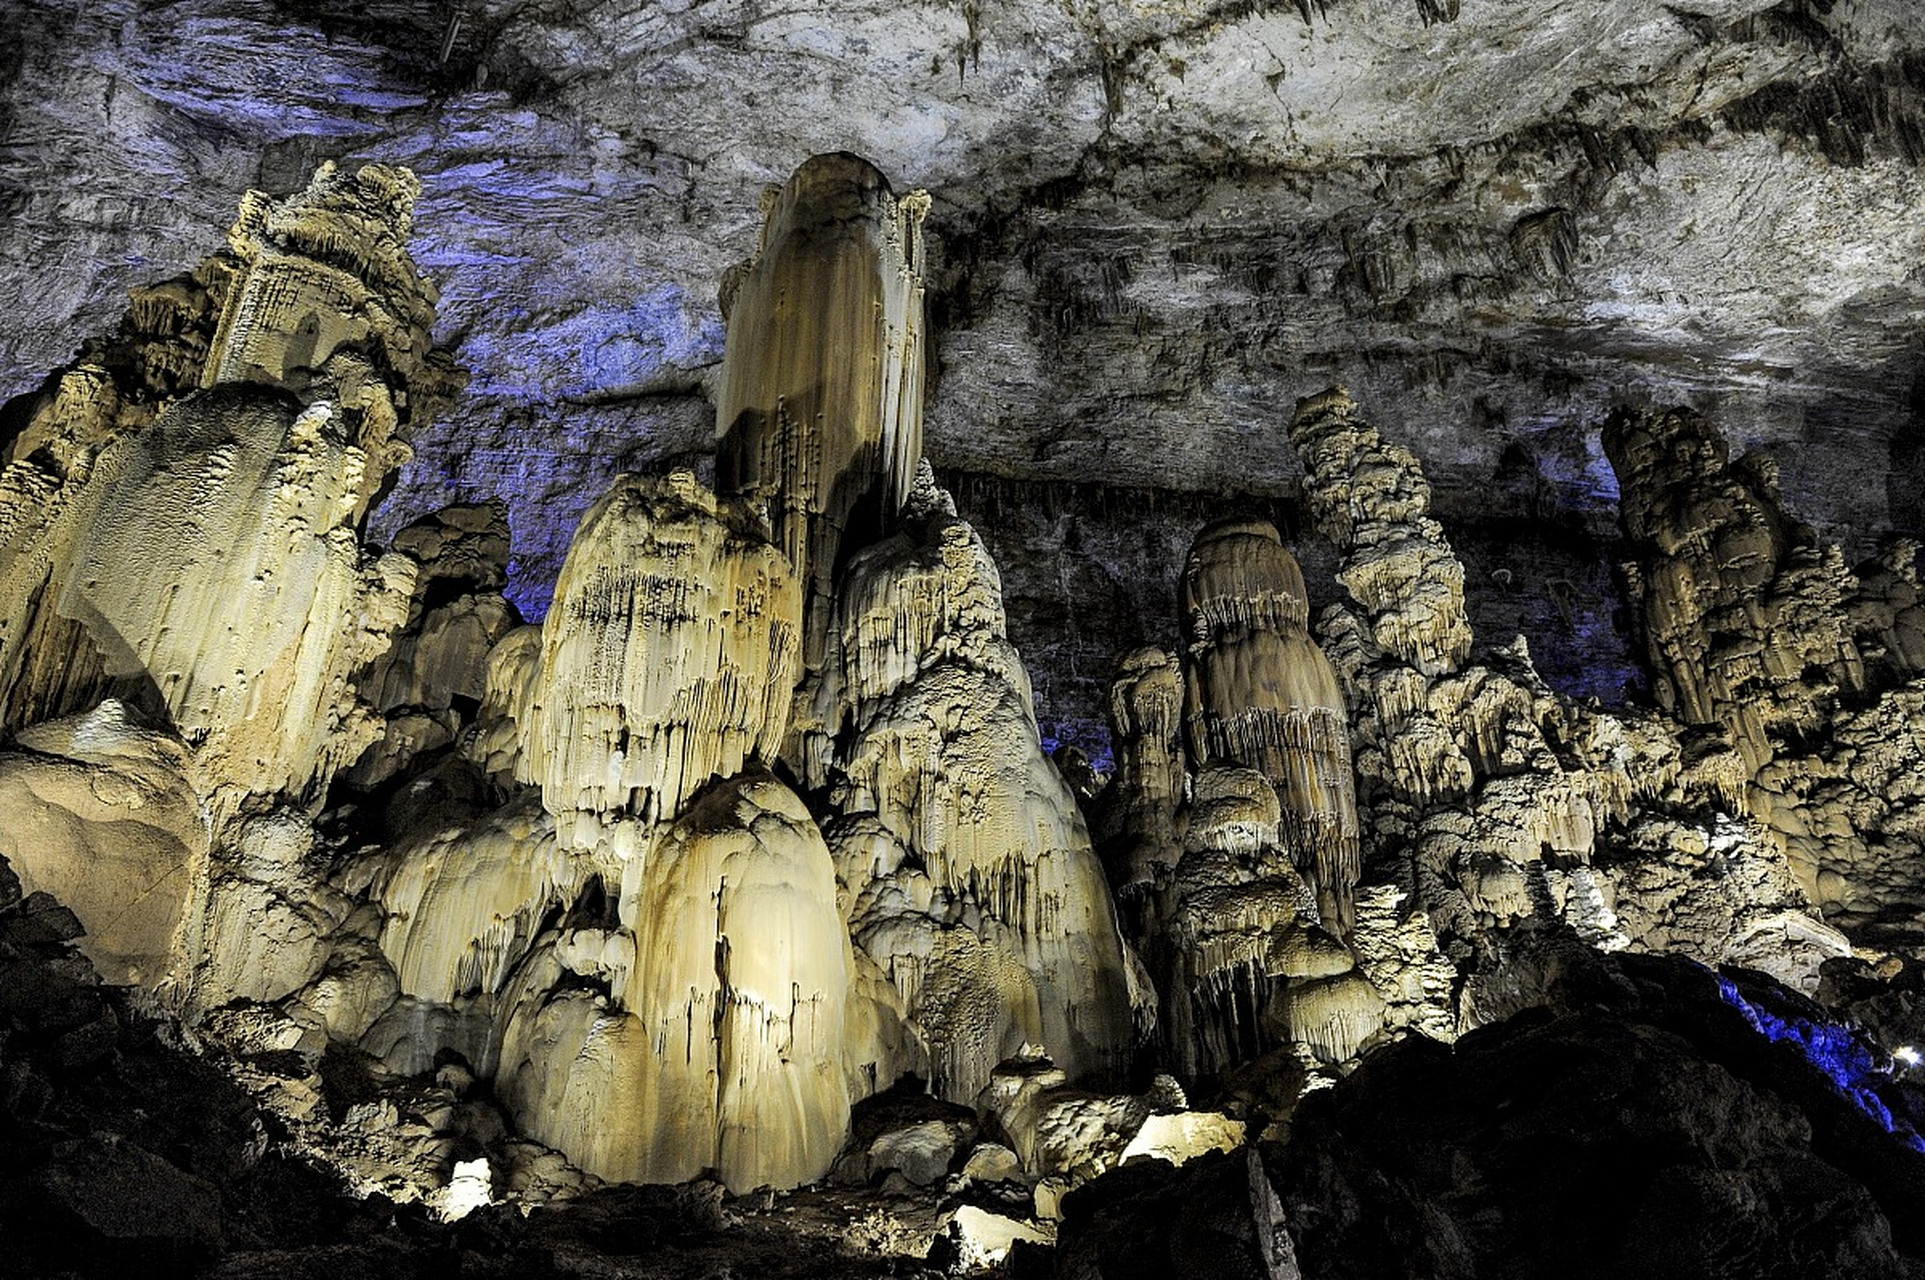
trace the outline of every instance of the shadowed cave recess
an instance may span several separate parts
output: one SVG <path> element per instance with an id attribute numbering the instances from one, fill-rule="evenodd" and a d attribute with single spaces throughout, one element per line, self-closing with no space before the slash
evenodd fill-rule
<path id="1" fill-rule="evenodd" d="M 1919 1277 L 1925 1274 L 1925 608 L 1918 577 L 1925 326 L 1925 22 L 1897 0 L 1490 6 L 1455 0 L 1070 7 L 315 5 L 8 6 L 0 267 L 15 296 L 0 341 L 0 1274 L 262 1276 Z"/>

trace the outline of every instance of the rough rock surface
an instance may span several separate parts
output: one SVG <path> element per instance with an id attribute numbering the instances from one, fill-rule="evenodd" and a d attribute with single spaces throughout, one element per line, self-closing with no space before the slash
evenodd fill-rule
<path id="1" fill-rule="evenodd" d="M 794 571 L 756 526 L 753 513 L 719 500 L 684 470 L 662 479 L 631 477 L 618 482 L 585 517 L 558 586 L 556 607 L 544 624 L 540 657 L 522 694 L 516 770 L 521 781 L 542 787 L 545 806 L 558 817 L 564 840 L 592 849 L 603 821 L 671 819 L 712 778 L 734 776 L 750 758 L 774 759 L 787 730 L 790 701 L 799 670 L 802 604 Z"/>
<path id="2" fill-rule="evenodd" d="M 839 613 L 838 657 L 816 695 L 830 708 L 821 723 L 838 727 L 822 767 L 842 820 L 830 831 L 855 938 L 900 990 L 906 1008 L 928 1039 L 934 1084 L 944 1097 L 973 1100 L 996 1064 L 1028 1043 L 1041 1044 L 1072 1072 L 1116 1070 L 1135 1039 L 1133 1008 L 1146 1000 L 1120 935 L 1108 888 L 1076 798 L 1041 748 L 1021 661 L 1007 640 L 996 574 L 979 541 L 925 471 L 899 533 L 862 552 L 850 566 Z"/>
<path id="3" fill-rule="evenodd" d="M 265 1115 L 262 1131 L 327 1163 L 349 1188 L 531 1242 L 487 1201 L 594 1200 L 597 1178 L 695 1179 L 676 1201 L 716 1228 L 726 1190 L 869 1179 L 839 1238 L 853 1250 L 1024 1267 L 1102 1173 L 1247 1144 L 1177 1175 L 1208 1195 L 1173 1231 L 1150 1213 L 1094 1246 L 1096 1270 L 1243 1259 L 1254 1273 L 1529 1270 L 1575 1240 L 1593 1269 L 1907 1271 L 1921 1108 L 1902 1056 L 1758 977 L 1688 970 L 1682 958 L 1764 971 L 1910 1038 L 1920 920 L 1921 608 L 1913 542 L 1846 565 L 1917 502 L 1752 454 L 1730 465 L 1721 440 L 1836 438 L 1842 455 L 1917 469 L 1890 374 L 1909 370 L 1920 122 L 1915 24 L 1885 1 L 1628 8 L 1588 26 L 1533 2 L 1501 16 L 1423 0 L 1257 10 L 982 10 L 916 23 L 858 9 L 787 15 L 459 6 L 438 34 L 377 5 L 348 15 L 288 16 L 273 70 L 311 62 L 330 89 L 272 163 L 305 169 L 323 149 L 487 158 L 443 168 L 446 221 L 416 242 L 450 269 L 444 318 L 407 248 L 422 187 L 397 166 L 326 167 L 295 197 L 247 196 L 225 252 L 134 296 L 122 326 L 0 413 L 0 823 L 26 884 L 0 884 L 31 945 L 74 939 L 169 1008 Z M 196 1261 L 226 1248 L 220 1183 L 113 1136 L 61 1134 L 30 1150 L 31 1184 L 93 1237 L 130 1241 L 158 1214 Z M 979 492 L 1008 485 L 1035 546 L 1017 616 L 1069 621 L 1042 685 L 1091 692 L 1074 663 L 1138 644 L 1114 689 L 1116 780 L 1096 732 L 1043 732 L 990 547 L 921 460 L 926 359 L 930 451 Z M 218 137 L 132 13 L 75 23 L 113 87 L 78 108 L 50 92 L 28 122 L 106 117 L 88 157 L 160 127 L 153 168 L 281 136 L 257 111 Z M 1562 672 L 1609 651 L 1605 458 L 1616 471 L 1656 711 L 1572 702 L 1492 620 L 1528 619 L 1569 642 Z M 898 175 L 976 180 L 896 201 L 877 168 L 828 144 L 769 159 L 913 84 L 930 94 L 923 124 L 872 149 Z M 1444 530 L 1487 472 L 1530 531 L 1569 518 L 1591 538 L 1492 567 L 1502 525 Z M 250 0 L 180 0 L 179 44 L 246 60 L 263 19 Z M 1577 1125 L 1557 1176 L 1479 1200 L 1523 1166 L 1501 1118 L 1544 1111 Z M 698 122 L 653 129 L 658 102 L 695 103 L 716 52 L 768 80 Z M 955 1102 L 874 1129 L 854 1104 L 904 1076 Z M 768 114 L 801 95 L 798 60 L 865 67 L 828 112 Z M 1176 582 L 1169 513 L 1235 485 Z M 543 626 L 516 628 L 575 513 L 604 488 L 567 555 Z M 1277 410 L 1336 370 L 1354 374 L 1388 431 L 1337 390 Z M 38 12 L 13 44 L 22 74 L 48 83 Z M 818 149 L 767 202 L 751 255 L 748 191 Z M 1117 620 L 1164 582 L 1182 621 Z M 414 442 L 429 443 L 378 520 L 391 552 L 363 535 Z M 512 502 L 445 506 L 510 469 Z M 721 406 L 721 446 L 707 484 L 705 397 Z M 464 392 L 434 337 L 459 345 L 475 376 Z M 1040 532 L 1057 482 L 1075 518 Z M 56 1050 L 85 1056 L 107 1032 L 95 1023 Z M 666 478 L 603 478 L 641 456 Z M 1425 1108 L 1438 1088 L 1475 1114 Z"/>
<path id="4" fill-rule="evenodd" d="M 1848 1032 L 1828 1040 L 1822 1017 L 1767 982 L 1738 987 L 1686 962 L 1627 957 L 1575 967 L 1550 989 L 1551 1003 L 1443 1046 L 1418 1037 L 1385 1052 L 1300 1108 L 1286 1142 L 1172 1169 L 1151 1165 L 1123 1169 L 1072 1194 L 1065 1206 L 1056 1274 L 1120 1280 L 1205 1269 L 1211 1274 L 1277 1277 L 1551 1274 L 1591 1276 L 1907 1276 L 1918 1266 L 1917 1206 L 1925 1160 L 1914 1128 L 1893 1135 L 1851 1099 L 1874 1089 L 1904 1109 L 1918 1106 L 1917 1086 L 1896 1082 L 1873 1054 L 1854 1057 Z"/>

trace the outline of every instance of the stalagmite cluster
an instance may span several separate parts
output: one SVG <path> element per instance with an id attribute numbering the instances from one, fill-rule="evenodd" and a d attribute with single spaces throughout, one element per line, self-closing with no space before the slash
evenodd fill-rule
<path id="1" fill-rule="evenodd" d="M 1360 973 L 1348 940 L 1355 921 L 1360 849 L 1348 713 L 1335 670 L 1308 633 L 1308 598 L 1301 570 L 1269 522 L 1231 519 L 1203 530 L 1191 550 L 1182 583 L 1182 603 L 1190 631 L 1185 663 L 1152 648 L 1127 655 L 1110 696 L 1118 769 L 1100 828 L 1116 889 L 1162 998 L 1160 1043 L 1188 1080 L 1213 1079 L 1282 1045 L 1299 1045 L 1319 1062 L 1344 1062 L 1384 1024 L 1384 1002 Z"/>
<path id="2" fill-rule="evenodd" d="M 1808 993 L 1836 980 L 1853 943 L 1915 935 L 1925 875 L 1925 612 L 1911 543 L 1855 571 L 1786 516 L 1766 462 L 1728 463 L 1716 435 L 1686 412 L 1622 413 L 1606 427 L 1662 709 L 1612 714 L 1553 693 L 1521 640 L 1474 650 L 1462 564 L 1435 518 L 1422 468 L 1336 389 L 1300 401 L 1286 431 L 1305 468 L 1305 511 L 1346 598 L 1326 606 L 1272 520 L 1231 513 L 1197 532 L 1180 578 L 1181 635 L 1124 653 L 1109 695 L 1115 773 L 1045 749 L 995 562 L 921 453 L 923 193 L 897 198 L 866 161 L 835 154 L 808 160 L 770 200 L 759 254 L 728 279 L 714 488 L 690 466 L 619 477 L 580 519 L 544 620 L 527 625 L 507 598 L 508 511 L 502 502 L 451 505 L 372 545 L 365 521 L 456 376 L 429 342 L 435 296 L 406 253 L 417 183 L 401 169 L 323 170 L 295 197 L 248 196 L 226 249 L 187 277 L 137 293 L 121 331 L 0 415 L 0 886 L 44 914 L 71 905 L 89 961 L 214 1049 L 295 1140 L 371 1191 L 457 1213 L 506 1195 L 532 1202 L 613 1182 L 715 1181 L 734 1194 L 827 1181 L 954 1197 L 933 1229 L 972 1259 L 1052 1235 L 1070 1189 L 1125 1164 L 1183 1160 L 1286 1132 L 1297 1103 L 1394 1039 L 1447 1039 L 1543 1001 L 1606 951 L 1660 951 L 1763 970 Z"/>
<path id="3" fill-rule="evenodd" d="M 122 346 L 54 381 L 26 415 L 8 471 L 0 658 L 17 738 L 0 760 L 7 854 L 26 882 L 74 901 L 110 976 L 167 993 L 233 1054 L 353 1055 L 377 1079 L 485 1080 L 519 1132 L 565 1157 L 576 1178 L 792 1186 L 824 1175 L 847 1138 L 852 1104 L 914 1072 L 947 1097 L 970 1103 L 1005 1057 L 1040 1048 L 1076 1077 L 1123 1070 L 1150 1017 L 1146 981 L 1126 946 L 1076 799 L 1042 750 L 1022 663 L 1007 640 L 995 567 L 920 460 L 922 195 L 897 200 L 865 162 L 836 155 L 808 162 L 772 203 L 762 253 L 731 282 L 718 497 L 687 471 L 621 478 L 583 517 L 544 622 L 525 627 L 502 595 L 508 531 L 500 506 L 453 506 L 402 529 L 383 552 L 359 536 L 369 504 L 407 453 L 407 427 L 450 377 L 427 343 L 433 296 L 404 253 L 414 180 L 390 169 L 322 175 L 291 202 L 249 197 L 226 253 L 179 286 L 137 300 Z M 473 1103 L 459 1133 L 382 1105 L 331 1124 L 315 1106 L 324 1084 L 278 1075 L 258 1085 L 289 1124 L 370 1188 L 430 1185 L 490 1122 Z M 559 1186 L 539 1149 L 493 1144 L 506 1185 Z M 468 1164 L 459 1201 L 487 1193 Z"/>
<path id="4" fill-rule="evenodd" d="M 1918 895 L 1925 886 L 1925 853 L 1914 779 L 1925 761 L 1920 715 L 1925 706 L 1917 637 L 1921 621 L 1916 544 L 1900 539 L 1857 570 L 1783 510 L 1772 459 L 1753 453 L 1731 462 L 1723 438 L 1690 411 L 1620 412 L 1605 425 L 1604 446 L 1620 477 L 1622 522 L 1638 559 L 1628 567 L 1660 698 L 1683 722 L 1725 735 L 1740 754 L 1745 801 L 1787 850 L 1800 887 L 1823 914 L 1853 928 L 1908 937 L 1919 930 Z"/>
<path id="5" fill-rule="evenodd" d="M 106 964 L 197 1008 L 272 987 L 275 999 L 306 982 L 331 919 L 307 873 L 260 851 L 288 846 L 266 835 L 284 807 L 312 817 L 333 779 L 387 731 L 364 675 L 408 618 L 418 564 L 406 555 L 363 548 L 356 532 L 371 500 L 406 455 L 405 430 L 453 387 L 448 361 L 428 348 L 434 291 L 415 273 L 404 248 L 417 183 L 405 172 L 372 165 L 348 176 L 325 166 L 306 190 L 283 201 L 250 195 L 223 251 L 185 278 L 137 293 L 119 334 L 97 343 L 8 417 L 17 424 L 0 485 L 0 703 L 17 745 L 7 764 L 22 797 L 58 795 L 76 770 L 106 771 L 90 789 L 105 805 L 66 803 L 62 839 L 34 839 L 27 818 L 47 804 L 31 801 L 0 834 L 23 879 L 53 886 L 88 877 L 95 850 L 156 850 L 137 868 L 139 899 L 124 912 L 95 911 L 92 943 Z M 159 844 L 122 838 L 143 827 L 169 833 Z M 72 714 L 70 731 L 32 724 Z"/>
<path id="6" fill-rule="evenodd" d="M 997 573 L 973 532 L 924 468 L 903 516 L 903 531 L 855 556 L 845 582 L 834 643 L 837 656 L 814 695 L 835 732 L 825 770 L 841 820 L 830 828 L 857 941 L 895 984 L 929 1048 L 932 1079 L 945 1096 L 968 1101 L 986 1084 L 992 1067 L 1027 1043 L 1043 1045 L 1073 1074 L 1119 1067 L 1134 1037 L 1133 1007 L 1146 1001 L 1075 798 L 1041 748 L 1023 665 L 1006 637 Z"/>
<path id="7" fill-rule="evenodd" d="M 1368 850 L 1376 865 L 1403 885 L 1397 898 L 1421 909 L 1468 979 L 1456 1015 L 1460 1023 L 1492 1016 L 1512 975 L 1493 981 L 1510 963 L 1507 929 L 1566 928 L 1593 946 L 1684 951 L 1712 964 L 1745 956 L 1809 989 L 1822 961 L 1849 950 L 1838 932 L 1807 916 L 1780 849 L 1743 823 L 1705 814 L 1741 805 L 1745 764 L 1731 746 L 1650 714 L 1615 716 L 1559 699 L 1539 679 L 1521 640 L 1467 667 L 1470 638 L 1461 598 L 1462 569 L 1427 511 L 1427 489 L 1409 453 L 1385 444 L 1341 391 L 1302 401 L 1290 429 L 1307 467 L 1312 514 L 1346 558 L 1339 575 L 1362 613 L 1333 604 L 1318 624 L 1358 713 L 1358 771 Z M 1695 906 L 1666 929 L 1659 883 L 1690 884 Z M 1381 589 L 1387 581 L 1432 584 L 1413 591 L 1422 605 Z M 1797 938 L 1783 948 L 1755 946 L 1757 937 Z M 1390 547 L 1409 562 L 1400 569 L 1387 564 Z M 1732 857 L 1703 858 L 1708 848 L 1730 849 Z"/>

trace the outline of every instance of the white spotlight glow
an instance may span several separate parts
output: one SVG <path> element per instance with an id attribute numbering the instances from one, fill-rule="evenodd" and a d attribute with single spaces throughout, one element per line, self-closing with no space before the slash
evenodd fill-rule
<path id="1" fill-rule="evenodd" d="M 486 1159 L 456 1162 L 451 1180 L 442 1193 L 441 1215 L 445 1221 L 458 1220 L 473 1210 L 491 1202 L 491 1173 Z"/>

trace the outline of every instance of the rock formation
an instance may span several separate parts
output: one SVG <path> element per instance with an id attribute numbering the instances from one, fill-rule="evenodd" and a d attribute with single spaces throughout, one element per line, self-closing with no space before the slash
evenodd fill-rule
<path id="1" fill-rule="evenodd" d="M 16 411 L 0 502 L 0 703 L 23 751 L 7 758 L 28 815 L 67 814 L 60 839 L 25 840 L 27 826 L 9 823 L 7 844 L 26 878 L 59 886 L 89 906 L 100 962 L 111 972 L 208 1008 L 233 998 L 280 999 L 310 980 L 336 916 L 304 858 L 306 824 L 324 801 L 330 782 L 388 729 L 371 698 L 367 669 L 407 620 L 418 567 L 412 557 L 363 547 L 357 532 L 369 504 L 407 454 L 405 432 L 453 386 L 446 359 L 428 351 L 433 295 L 404 250 L 415 179 L 376 165 L 345 176 L 328 167 L 288 200 L 249 196 L 224 251 L 183 279 L 138 293 L 117 337 L 86 348 L 79 363 Z M 142 892 L 125 910 L 111 910 L 80 885 L 104 848 L 125 859 Z M 99 771 L 90 805 L 68 795 L 74 769 Z M 281 809 L 293 812 L 294 836 L 275 835 Z M 28 728 L 71 712 L 79 719 Z"/>
<path id="2" fill-rule="evenodd" d="M 851 1090 L 850 1058 L 875 1063 L 848 1035 L 853 972 L 850 944 L 837 908 L 833 864 L 809 813 L 781 783 L 764 776 L 732 779 L 707 791 L 651 850 L 633 891 L 618 910 L 634 952 L 632 977 L 616 972 L 606 993 L 557 981 L 584 944 L 579 931 L 532 959 L 523 987 L 503 1030 L 501 1081 L 510 1108 L 533 1136 L 566 1152 L 586 1170 L 614 1180 L 677 1182 L 711 1171 L 735 1190 L 809 1182 L 826 1171 L 846 1136 Z"/>
<path id="3" fill-rule="evenodd" d="M 88 952 L 111 977 L 164 995 L 224 1052 L 303 1066 L 252 1077 L 266 1105 L 363 1188 L 448 1205 L 486 1199 L 501 1177 L 536 1193 L 595 1179 L 680 1180 L 710 1173 L 737 1190 L 818 1179 L 841 1150 L 853 1103 L 913 1071 L 968 1101 L 1004 1057 L 1038 1044 L 1077 1076 L 1123 1069 L 1149 1004 L 1073 795 L 1041 748 L 1022 662 L 1007 642 L 994 567 L 919 460 L 921 196 L 895 202 L 875 171 L 847 156 L 806 164 L 773 209 L 763 253 L 736 288 L 722 498 L 686 471 L 621 478 L 584 516 L 545 621 L 525 627 L 502 594 L 508 548 L 502 507 L 459 503 L 399 530 L 387 552 L 362 544 L 360 525 L 450 375 L 427 343 L 433 296 L 405 255 L 414 179 L 396 170 L 321 175 L 292 201 L 249 197 L 226 252 L 186 281 L 139 298 L 122 335 L 27 406 L 8 469 L 0 653 L 15 739 L 0 757 L 0 842 L 29 887 L 70 898 L 86 919 Z M 486 1111 L 424 1107 L 403 1082 L 430 1073 L 451 1096 L 482 1080 L 533 1145 L 511 1148 Z M 318 1104 L 342 1060 L 380 1084 L 343 1117 Z M 772 773 L 786 754 L 808 774 L 809 801 Z M 476 1144 L 496 1153 L 492 1173 L 474 1171 Z"/>
<path id="4" fill-rule="evenodd" d="M 1756 453 L 1731 464 L 1723 439 L 1694 412 L 1676 410 L 1646 414 L 1621 411 L 1604 426 L 1603 445 L 1620 478 L 1622 519 L 1633 546 L 1640 552 L 1634 587 L 1643 597 L 1643 627 L 1661 703 L 1689 725 L 1724 725 L 1754 772 L 1773 755 L 1773 740 L 1816 734 L 1840 694 L 1863 689 L 1865 675 L 1845 607 L 1855 585 L 1836 548 L 1822 548 L 1782 510 L 1771 461 Z"/>
<path id="5" fill-rule="evenodd" d="M 1605 425 L 1604 444 L 1621 481 L 1623 525 L 1638 558 L 1628 569 L 1661 700 L 1682 720 L 1728 736 L 1743 759 L 1744 800 L 1786 849 L 1801 889 L 1824 915 L 1868 936 L 1916 936 L 1916 896 L 1925 882 L 1925 856 L 1910 782 L 1925 755 L 1918 728 L 1925 701 L 1912 641 L 1918 622 L 1916 547 L 1901 540 L 1854 573 L 1837 546 L 1822 543 L 1783 509 L 1772 459 L 1756 452 L 1731 463 L 1724 440 L 1696 414 L 1679 411 L 1618 413 Z"/>
<path id="6" fill-rule="evenodd" d="M 1360 873 L 1357 819 L 1346 707 L 1335 671 L 1308 634 L 1308 602 L 1300 568 L 1268 524 L 1243 522 L 1206 529 L 1192 549 L 1183 584 L 1184 607 L 1192 632 L 1185 713 L 1191 754 L 1200 766 L 1220 760 L 1254 769 L 1275 787 L 1280 804 L 1281 840 L 1315 888 L 1326 927 L 1339 936 L 1347 934 L 1354 919 L 1353 891 Z"/>
<path id="7" fill-rule="evenodd" d="M 678 471 L 662 481 L 639 477 L 621 480 L 586 515 L 567 560 L 518 720 L 517 777 L 542 788 L 546 807 L 559 818 L 564 841 L 592 848 L 598 816 L 671 820 L 708 780 L 736 775 L 751 757 L 773 761 L 784 737 L 798 669 L 801 597 L 789 565 L 755 525 L 752 513 L 707 493 L 690 472 Z"/>
<path id="8" fill-rule="evenodd" d="M 1714 1111 L 1774 1136 L 1718 1150 L 1789 1165 L 1858 1134 L 1912 1152 L 1925 1110 L 1888 1058 L 1795 993 L 1848 1002 L 1890 1035 L 1909 1034 L 1910 959 L 1852 945 L 1910 946 L 1918 930 L 1925 614 L 1909 543 L 1856 570 L 1787 516 L 1766 462 L 1726 463 L 1718 436 L 1685 412 L 1623 413 L 1608 426 L 1660 707 L 1611 711 L 1555 693 L 1520 640 L 1476 647 L 1466 564 L 1443 531 L 1422 466 L 1336 389 L 1301 401 L 1284 434 L 1302 459 L 1306 517 L 1252 498 L 1198 532 L 1180 573 L 1181 633 L 1127 652 L 1110 693 L 1115 775 L 1104 786 L 1100 743 L 1045 743 L 993 557 L 921 454 L 923 213 L 865 162 L 840 154 L 807 161 L 771 201 L 759 254 L 728 282 L 716 486 L 690 463 L 619 477 L 581 517 L 544 619 L 526 626 L 509 598 L 509 508 L 457 502 L 371 543 L 364 525 L 454 376 L 430 344 L 434 295 L 407 255 L 416 182 L 400 169 L 323 170 L 298 197 L 247 199 L 225 254 L 135 299 L 123 329 L 6 413 L 0 555 L 0 964 L 36 987 L 0 993 L 3 1019 L 83 969 L 45 948 L 68 942 L 242 1082 L 280 1139 L 330 1164 L 356 1192 L 418 1202 L 443 1218 L 631 1182 L 683 1182 L 691 1204 L 825 1183 L 921 1204 L 924 1218 L 844 1221 L 836 1230 L 985 1265 L 1074 1232 L 1152 1162 L 1249 1205 L 1226 1229 L 1272 1275 L 1320 1266 L 1391 1171 L 1428 1178 L 1377 1147 L 1346 1160 L 1292 1144 L 1363 1105 L 1410 1063 L 1455 1080 L 1431 1042 L 1486 1028 L 1463 1061 L 1600 1048 L 1644 1075 L 1681 1072 L 1716 1093 Z M 1865 1194 L 1903 1208 L 1905 1155 L 1852 1166 Z M 1305 1188 L 1320 1168 L 1373 1180 L 1328 1210 Z M 1513 1257 L 1449 1225 L 1422 1256 Z M 1730 1194 L 1796 1200 L 1808 1184 L 1759 1175 Z M 1171 1266 L 1205 1256 L 1179 1231 L 1147 1237 Z M 62 1149 L 48 1178 L 102 1165 L 100 1152 Z M 0 1116 L 32 1102 L 7 1058 Z M 1474 1165 L 1489 1153 L 1447 1122 L 1437 1133 Z M 1717 1000 L 1720 1016 L 1689 1027 L 1677 1002 Z M 1519 240 L 1534 262 L 1556 259 L 1550 230 Z M 1795 1043 L 1799 1060 L 1760 1057 L 1755 1037 Z M 1877 1214 L 1810 1212 L 1875 1234 Z M 1649 1094 L 1614 1077 L 1602 1099 Z"/>
<path id="9" fill-rule="evenodd" d="M 1024 667 L 1007 641 L 995 568 L 925 468 L 900 533 L 856 555 L 843 587 L 836 645 L 839 661 L 821 687 L 837 730 L 828 772 L 840 821 L 831 832 L 858 942 L 894 981 L 929 1044 L 934 1083 L 946 1097 L 972 1100 L 997 1062 L 1029 1043 L 1043 1045 L 1073 1074 L 1118 1068 L 1134 1037 L 1132 1007 L 1145 1002 L 1081 811 L 1039 742 Z"/>
<path id="10" fill-rule="evenodd" d="M 718 487 L 725 493 L 747 495 L 768 504 L 776 544 L 803 585 L 806 667 L 819 670 L 847 534 L 858 546 L 890 528 L 913 479 L 922 448 L 922 223 L 929 197 L 917 192 L 898 200 L 872 164 L 839 152 L 807 160 L 768 202 L 760 253 L 733 273 L 723 289 L 729 352 L 716 401 L 722 441 L 717 460 Z"/>

